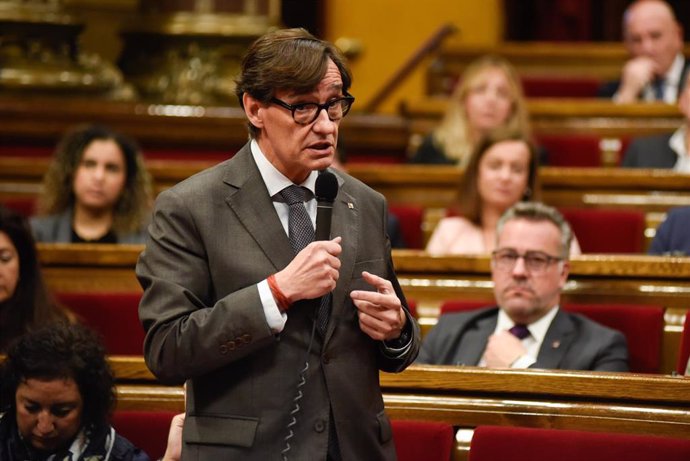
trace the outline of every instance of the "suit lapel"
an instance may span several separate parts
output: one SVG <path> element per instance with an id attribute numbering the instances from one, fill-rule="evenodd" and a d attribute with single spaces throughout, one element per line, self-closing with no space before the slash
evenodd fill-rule
<path id="1" fill-rule="evenodd" d="M 538 355 L 537 360 L 533 367 L 537 368 L 556 369 L 560 368 L 560 365 L 564 356 L 568 350 L 575 337 L 575 329 L 568 315 L 563 310 L 559 309 L 550 326 L 546 334 Z"/>
<path id="2" fill-rule="evenodd" d="M 272 263 L 277 270 L 283 269 L 293 259 L 294 255 L 277 213 L 258 169 L 251 155 L 248 143 L 228 162 L 228 167 L 223 180 L 229 186 L 225 200 L 247 231 L 253 238 L 263 253 Z"/>
<path id="3" fill-rule="evenodd" d="M 357 238 L 360 225 L 360 218 L 357 200 L 343 189 L 344 179 L 330 168 L 331 172 L 335 173 L 338 180 L 339 190 L 333 205 L 331 232 L 331 237 L 342 236 L 341 266 L 339 280 L 347 283 L 338 283 L 333 293 L 331 316 L 339 318 L 345 315 L 345 301 L 349 298 L 350 280 L 352 280 L 357 249 Z M 326 334 L 325 342 L 329 340 L 337 322 L 329 322 Z"/>
<path id="4" fill-rule="evenodd" d="M 496 327 L 498 309 L 493 309 L 493 315 L 488 315 L 492 310 L 486 311 L 480 313 L 476 321 L 467 322 L 467 331 L 461 335 L 462 339 L 462 347 L 457 348 L 458 354 L 453 358 L 453 363 L 459 365 L 476 366 L 479 362 L 487 345 L 488 337 L 492 334 Z"/>

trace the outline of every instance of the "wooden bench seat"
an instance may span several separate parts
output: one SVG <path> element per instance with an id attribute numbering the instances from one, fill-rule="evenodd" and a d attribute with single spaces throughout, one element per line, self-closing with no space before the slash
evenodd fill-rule
<path id="1" fill-rule="evenodd" d="M 626 373 L 619 373 L 531 370 L 495 370 L 473 367 L 444 367 L 414 365 L 399 374 L 380 373 L 381 383 L 386 410 L 390 418 L 397 420 L 433 421 L 448 423 L 458 430 L 470 431 L 479 425 L 520 426 L 655 435 L 690 439 L 690 378 Z M 118 378 L 118 408 L 124 410 L 149 410 L 182 411 L 184 398 L 181 386 L 161 386 L 154 381 L 130 382 L 131 375 L 144 376 L 147 372 L 141 359 L 137 365 L 128 357 L 129 364 L 121 365 L 119 357 L 112 357 L 111 362 Z M 461 441 L 456 443 L 454 460 L 465 459 L 469 444 Z M 145 369 L 137 373 L 130 371 L 136 367 Z"/>
<path id="2" fill-rule="evenodd" d="M 684 315 L 690 308 L 690 258 L 678 258 L 629 255 L 583 255 L 572 259 L 569 280 L 564 290 L 563 302 L 578 304 L 611 304 L 656 305 L 665 307 L 665 320 L 662 347 L 662 371 L 668 373 L 675 369 Z M 464 299 L 493 302 L 492 284 L 490 277 L 490 262 L 488 256 L 444 257 L 433 257 L 421 251 L 405 250 L 393 250 L 393 257 L 398 278 L 407 297 L 415 301 L 420 324 L 424 333 L 436 323 L 443 300 Z M 57 292 L 109 292 L 134 293 L 142 291 L 133 270 L 138 256 L 144 247 L 140 245 L 100 245 L 38 244 L 39 254 L 48 285 Z"/>

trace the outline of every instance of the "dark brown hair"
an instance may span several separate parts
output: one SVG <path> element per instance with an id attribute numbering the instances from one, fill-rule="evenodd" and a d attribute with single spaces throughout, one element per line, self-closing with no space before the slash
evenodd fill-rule
<path id="1" fill-rule="evenodd" d="M 147 221 L 152 201 L 151 179 L 146 169 L 137 143 L 125 136 L 99 125 L 81 125 L 68 132 L 59 142 L 50 165 L 44 177 L 43 185 L 44 191 L 40 198 L 39 209 L 41 214 L 57 214 L 73 206 L 76 200 L 73 186 L 75 173 L 82 159 L 84 151 L 94 140 L 111 140 L 117 144 L 123 155 L 126 168 L 126 181 L 120 196 L 113 209 L 113 230 L 117 233 L 125 233 L 139 231 Z"/>
<path id="2" fill-rule="evenodd" d="M 522 196 L 522 201 L 537 200 L 540 194 L 538 179 L 538 158 L 535 146 L 529 139 L 519 132 L 512 130 L 499 129 L 489 133 L 480 140 L 472 151 L 469 162 L 460 181 L 460 191 L 456 208 L 461 215 L 476 225 L 481 226 L 482 201 L 478 189 L 479 165 L 483 157 L 490 148 L 499 143 L 506 141 L 520 141 L 525 143 L 528 147 L 530 157 L 526 193 Z"/>
<path id="3" fill-rule="evenodd" d="M 67 314 L 57 307 L 45 284 L 39 264 L 34 238 L 27 222 L 22 216 L 0 205 L 0 231 L 7 235 L 15 248 L 19 259 L 19 277 L 16 288 L 12 297 L 0 304 L 0 351 L 4 350 L 11 340 L 35 328 L 58 322 L 67 322 Z"/>
<path id="4" fill-rule="evenodd" d="M 351 86 L 352 78 L 344 56 L 333 44 L 316 38 L 303 28 L 277 30 L 266 34 L 255 41 L 248 50 L 242 61 L 240 77 L 236 81 L 236 94 L 243 107 L 243 94 L 247 93 L 255 99 L 265 104 L 269 103 L 277 90 L 289 90 L 299 93 L 309 93 L 319 84 L 326 72 L 329 60 L 333 61 L 340 72 L 343 84 L 343 92 L 346 93 Z M 249 123 L 249 134 L 256 139 L 259 133 L 258 129 Z"/>

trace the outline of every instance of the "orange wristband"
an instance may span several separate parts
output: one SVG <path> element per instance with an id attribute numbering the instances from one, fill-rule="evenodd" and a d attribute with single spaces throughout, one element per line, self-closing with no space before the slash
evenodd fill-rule
<path id="1" fill-rule="evenodd" d="M 291 304 L 287 297 L 280 289 L 277 284 L 275 280 L 275 274 L 271 274 L 267 279 L 268 284 L 271 291 L 281 312 L 284 312 L 288 310 Z"/>

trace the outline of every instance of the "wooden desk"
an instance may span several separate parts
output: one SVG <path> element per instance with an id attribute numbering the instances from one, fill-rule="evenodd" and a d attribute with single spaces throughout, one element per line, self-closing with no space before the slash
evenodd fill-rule
<path id="1" fill-rule="evenodd" d="M 690 378 L 622 373 L 600 373 L 565 371 L 527 370 L 494 370 L 472 367 L 438 367 L 414 365 L 399 374 L 380 373 L 381 383 L 386 411 L 392 419 L 430 420 L 449 423 L 457 429 L 470 430 L 480 425 L 503 425 L 628 433 L 690 438 Z M 145 376 L 147 372 L 142 360 L 121 364 L 119 358 L 111 359 L 118 383 L 118 408 L 125 409 L 183 411 L 183 389 L 178 386 L 160 386 L 153 381 L 131 382 L 131 375 Z M 466 459 L 468 443 L 457 443 L 454 460 Z M 138 367 L 143 370 L 131 372 Z"/>
<path id="2" fill-rule="evenodd" d="M 172 105 L 155 105 L 140 103 L 100 101 L 76 98 L 13 97 L 3 96 L 0 101 L 0 154 L 3 147 L 12 146 L 44 147 L 48 156 L 64 132 L 76 125 L 86 123 L 101 123 L 136 139 L 142 145 L 145 154 L 150 151 L 169 152 L 172 159 L 176 156 L 188 159 L 210 156 L 216 159 L 231 155 L 248 141 L 247 122 L 243 111 L 236 107 L 215 107 Z M 392 162 L 403 161 L 409 139 L 408 121 L 398 116 L 357 114 L 355 105 L 354 112 L 348 115 L 342 123 L 340 135 L 350 160 L 375 156 L 383 161 Z"/>
<path id="3" fill-rule="evenodd" d="M 674 258 L 643 256 L 603 255 L 583 255 L 572 260 L 569 280 L 564 290 L 563 303 L 595 304 L 604 302 L 656 305 L 665 307 L 666 311 L 662 350 L 662 369 L 669 372 L 675 368 L 684 315 L 690 308 L 690 258 Z M 469 299 L 493 302 L 489 257 L 484 256 L 466 257 L 432 257 L 422 252 L 407 250 L 394 250 L 393 255 L 398 278 L 407 297 L 416 301 L 420 325 L 424 333 L 435 324 L 438 317 L 440 304 L 447 299 Z M 142 245 L 95 245 L 39 244 L 39 255 L 48 285 L 57 292 L 137 292 L 142 290 L 133 271 Z"/>
<path id="4" fill-rule="evenodd" d="M 534 98 L 528 100 L 527 106 L 534 135 L 577 134 L 605 137 L 627 137 L 674 132 L 681 124 L 684 117 L 675 105 L 659 104 L 614 104 L 608 100 L 598 99 Z M 410 120 L 410 128 L 413 134 L 427 134 L 438 125 L 447 107 L 448 99 L 439 97 L 430 98 L 424 100 L 408 101 L 401 106 L 401 115 Z"/>

